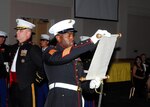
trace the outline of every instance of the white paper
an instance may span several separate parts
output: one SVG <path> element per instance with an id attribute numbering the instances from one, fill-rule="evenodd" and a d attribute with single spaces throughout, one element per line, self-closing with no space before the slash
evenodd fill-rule
<path id="1" fill-rule="evenodd" d="M 95 79 L 97 77 L 101 79 L 105 78 L 106 76 L 106 74 L 110 60 L 115 46 L 117 38 L 117 36 L 114 36 L 110 37 L 102 37 L 99 42 L 95 52 L 92 60 L 87 74 L 86 79 L 87 80 Z"/>

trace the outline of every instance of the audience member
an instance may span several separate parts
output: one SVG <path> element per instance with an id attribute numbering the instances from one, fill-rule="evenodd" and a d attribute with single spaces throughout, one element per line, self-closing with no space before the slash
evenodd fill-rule
<path id="1" fill-rule="evenodd" d="M 140 55 L 142 60 L 143 65 L 145 73 L 145 79 L 147 92 L 147 97 L 150 98 L 150 64 L 147 59 L 147 57 L 145 53 L 144 53 Z"/>
<path id="2" fill-rule="evenodd" d="M 140 97 L 145 97 L 145 82 L 144 78 L 145 80 L 145 75 L 144 68 L 142 64 L 142 60 L 140 56 L 137 56 L 134 61 L 134 64 L 132 69 L 133 81 L 135 88 L 135 95 L 139 96 Z"/>
<path id="3" fill-rule="evenodd" d="M 37 97 L 37 107 L 44 107 L 45 102 L 47 97 L 49 88 L 48 87 L 48 81 L 46 77 L 38 86 Z M 49 46 L 50 36 L 46 34 L 41 34 L 40 42 L 40 46 L 43 53 L 48 46 Z"/>
<path id="4" fill-rule="evenodd" d="M 141 54 L 140 56 L 142 60 L 142 63 L 144 68 L 145 74 L 145 78 L 147 82 L 148 77 L 149 79 L 150 71 L 150 64 L 147 60 L 147 57 L 145 53 Z"/>

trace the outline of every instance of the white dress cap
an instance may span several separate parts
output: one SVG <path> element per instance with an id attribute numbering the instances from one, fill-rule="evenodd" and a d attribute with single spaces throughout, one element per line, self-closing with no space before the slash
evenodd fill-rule
<path id="1" fill-rule="evenodd" d="M 80 40 L 83 41 L 89 39 L 91 37 L 85 36 L 80 36 Z"/>
<path id="2" fill-rule="evenodd" d="M 75 25 L 75 20 L 71 19 L 68 19 L 58 22 L 52 26 L 49 30 L 49 33 L 54 35 L 54 36 L 58 34 L 59 32 L 69 29 L 71 29 L 73 31 L 75 31 L 73 27 L 74 23 Z M 68 30 L 68 31 L 69 31 L 69 30 Z"/>
<path id="3" fill-rule="evenodd" d="M 46 40 L 50 41 L 48 40 L 50 40 L 50 36 L 46 34 L 41 34 L 41 39 Z"/>
<path id="4" fill-rule="evenodd" d="M 32 29 L 36 26 L 30 22 L 27 21 L 22 19 L 16 19 L 17 26 L 16 29 L 21 29 L 19 30 L 24 29 Z"/>
<path id="5" fill-rule="evenodd" d="M 8 38 L 7 37 L 7 33 L 6 33 L 2 31 L 0 31 L 0 37 Z"/>

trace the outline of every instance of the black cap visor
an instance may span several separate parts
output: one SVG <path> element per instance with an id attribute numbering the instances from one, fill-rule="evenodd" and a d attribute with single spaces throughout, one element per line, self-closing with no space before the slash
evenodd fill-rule
<path id="1" fill-rule="evenodd" d="M 58 34 L 64 34 L 68 32 L 72 32 L 76 33 L 77 31 L 73 28 L 68 28 L 70 29 L 66 29 L 62 31 L 59 31 Z"/>

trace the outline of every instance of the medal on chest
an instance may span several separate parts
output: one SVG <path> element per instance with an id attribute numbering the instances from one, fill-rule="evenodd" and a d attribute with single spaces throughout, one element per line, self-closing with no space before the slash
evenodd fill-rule
<path id="1" fill-rule="evenodd" d="M 27 54 L 27 50 L 21 50 L 20 56 L 26 56 Z"/>

